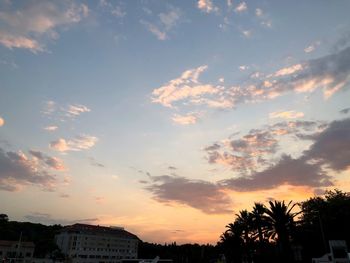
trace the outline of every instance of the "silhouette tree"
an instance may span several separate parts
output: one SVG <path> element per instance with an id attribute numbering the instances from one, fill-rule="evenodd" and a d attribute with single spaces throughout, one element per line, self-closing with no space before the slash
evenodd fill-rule
<path id="1" fill-rule="evenodd" d="M 280 253 L 281 261 L 286 262 L 292 262 L 291 252 L 290 241 L 292 229 L 295 227 L 295 223 L 294 218 L 301 212 L 293 213 L 292 211 L 297 204 L 292 204 L 292 200 L 286 205 L 284 201 L 269 201 L 269 207 L 266 211 L 267 216 L 266 218 L 269 229 L 269 238 L 277 241 L 278 248 Z"/>
<path id="2" fill-rule="evenodd" d="M 253 246 L 252 231 L 251 233 L 252 227 L 252 217 L 251 213 L 246 210 L 241 210 L 238 215 L 237 213 L 236 215 L 237 217 L 235 222 L 241 229 L 242 230 L 241 235 L 244 241 L 243 253 L 244 261 L 247 262 L 251 262 L 252 260 L 252 252 Z"/>
<path id="3" fill-rule="evenodd" d="M 226 225 L 227 230 L 221 235 L 221 242 L 222 242 L 225 249 L 225 254 L 228 261 L 229 262 L 242 262 L 242 254 L 244 246 L 244 240 L 242 237 L 243 229 L 241 224 L 236 219 L 234 223 L 229 223 L 231 224 Z"/>
<path id="4" fill-rule="evenodd" d="M 0 222 L 8 222 L 9 220 L 9 218 L 7 214 L 0 214 Z"/>
<path id="5" fill-rule="evenodd" d="M 252 229 L 256 231 L 255 237 L 257 237 L 259 241 L 260 245 L 264 243 L 264 231 L 265 233 L 267 229 L 267 225 L 266 220 L 267 219 L 265 214 L 267 210 L 265 206 L 263 204 L 259 203 L 255 203 L 253 209 L 251 213 L 251 225 Z"/>

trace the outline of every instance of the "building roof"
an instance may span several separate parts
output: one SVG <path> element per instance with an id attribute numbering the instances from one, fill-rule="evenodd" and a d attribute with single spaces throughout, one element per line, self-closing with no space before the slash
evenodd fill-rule
<path id="1" fill-rule="evenodd" d="M 122 228 L 110 227 L 105 227 L 105 226 L 82 224 L 77 223 L 77 224 L 72 225 L 68 226 L 66 226 L 59 232 L 78 233 L 86 234 L 101 235 L 105 235 L 123 238 L 134 239 L 139 239 L 137 236 L 127 231 Z"/>
<path id="2" fill-rule="evenodd" d="M 18 244 L 20 242 L 18 241 L 1 240 L 0 241 L 0 246 L 5 247 L 3 246 L 7 247 L 10 247 Z M 20 247 L 25 248 L 34 248 L 35 246 L 33 242 L 21 241 L 20 243 Z"/>

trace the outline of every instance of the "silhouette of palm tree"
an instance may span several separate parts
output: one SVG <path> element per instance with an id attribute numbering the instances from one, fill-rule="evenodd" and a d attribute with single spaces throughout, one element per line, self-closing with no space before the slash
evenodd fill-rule
<path id="1" fill-rule="evenodd" d="M 278 245 L 280 249 L 280 255 L 282 258 L 283 262 L 290 262 L 291 258 L 290 239 L 291 231 L 294 227 L 295 224 L 294 219 L 300 212 L 294 214 L 292 211 L 296 204 L 292 204 L 292 200 L 286 205 L 284 201 L 273 201 L 275 202 L 269 201 L 269 207 L 266 211 L 267 216 L 266 219 L 269 229 L 268 234 L 269 232 L 269 238 L 276 240 Z"/>
<path id="2" fill-rule="evenodd" d="M 267 209 L 263 204 L 259 203 L 255 203 L 253 209 L 251 213 L 251 227 L 257 232 L 255 236 L 258 237 L 259 242 L 261 245 L 264 241 L 264 232 L 266 232 L 267 228 L 267 219 L 265 214 L 267 210 Z"/>

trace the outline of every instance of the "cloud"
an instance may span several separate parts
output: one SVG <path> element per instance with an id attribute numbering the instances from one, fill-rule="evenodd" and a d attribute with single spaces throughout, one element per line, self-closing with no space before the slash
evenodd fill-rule
<path id="1" fill-rule="evenodd" d="M 350 108 L 346 108 L 339 111 L 341 114 L 348 114 L 350 112 Z"/>
<path id="2" fill-rule="evenodd" d="M 49 101 L 45 101 L 44 104 L 43 110 L 42 112 L 46 115 L 50 115 L 55 112 L 57 108 L 57 104 L 54 101 L 50 100 Z"/>
<path id="3" fill-rule="evenodd" d="M 270 154 L 275 153 L 279 142 L 274 138 L 273 133 L 267 130 L 261 130 L 255 129 L 238 139 L 225 140 L 221 143 L 215 143 L 203 149 L 207 152 L 207 159 L 209 163 L 213 164 L 215 163 L 231 167 L 231 169 L 244 172 L 256 169 L 259 165 L 263 165 L 267 162 L 263 156 Z"/>
<path id="4" fill-rule="evenodd" d="M 248 38 L 252 36 L 252 31 L 250 30 L 241 30 L 241 34 L 242 33 L 244 37 Z"/>
<path id="5" fill-rule="evenodd" d="M 350 166 L 350 120 L 348 117 L 347 119 L 339 120 L 331 122 L 326 129 L 315 138 L 315 142 L 311 145 L 310 149 L 304 152 L 305 158 L 312 160 L 316 160 L 322 164 L 326 165 L 331 169 L 338 172 L 348 169 Z"/>
<path id="6" fill-rule="evenodd" d="M 55 141 L 50 142 L 50 148 L 54 149 L 54 150 L 62 152 L 71 151 L 77 151 L 86 150 L 93 147 L 97 142 L 98 138 L 93 136 L 87 135 L 80 135 L 73 138 L 75 139 L 68 140 L 61 138 Z"/>
<path id="7" fill-rule="evenodd" d="M 305 53 L 310 53 L 314 51 L 321 43 L 320 41 L 317 41 L 313 43 L 306 47 L 304 50 Z"/>
<path id="8" fill-rule="evenodd" d="M 217 7 L 213 4 L 212 0 L 198 0 L 197 5 L 198 8 L 202 11 L 207 13 L 216 12 L 219 10 L 218 7 Z"/>
<path id="9" fill-rule="evenodd" d="M 12 152 L 10 151 L 6 152 L 0 147 L 0 190 L 13 191 L 19 190 L 23 187 L 29 185 L 39 186 L 45 190 L 54 190 L 57 181 L 55 176 L 50 173 L 43 167 L 42 163 L 29 158 L 22 151 L 16 152 Z M 50 163 L 45 165 L 47 165 L 51 167 Z"/>
<path id="10" fill-rule="evenodd" d="M 151 183 L 144 188 L 152 193 L 154 199 L 160 202 L 170 204 L 183 204 L 198 209 L 207 214 L 221 214 L 232 213 L 232 205 L 230 197 L 215 184 L 201 180 L 192 180 L 184 177 L 163 175 L 164 176 L 150 176 Z"/>
<path id="11" fill-rule="evenodd" d="M 248 8 L 246 2 L 241 2 L 241 4 L 240 2 L 236 8 L 235 7 L 235 12 L 237 13 L 241 13 L 247 10 Z"/>
<path id="12" fill-rule="evenodd" d="M 290 75 L 303 69 L 303 66 L 301 64 L 298 64 L 288 67 L 283 68 L 277 71 L 274 75 L 275 77 L 286 76 L 286 75 Z"/>
<path id="13" fill-rule="evenodd" d="M 148 21 L 142 20 L 140 20 L 140 23 L 146 27 L 146 29 L 156 36 L 159 40 L 164 40 L 168 39 L 168 33 L 177 25 L 180 20 L 182 13 L 180 9 L 174 7 L 170 7 L 168 12 L 163 12 L 158 15 L 158 20 L 152 23 Z"/>
<path id="14" fill-rule="evenodd" d="M 87 106 L 80 104 L 70 104 L 66 106 L 61 106 L 56 103 L 56 102 L 49 100 L 51 101 L 48 101 L 44 102 L 44 107 L 42 112 L 46 115 L 51 116 L 55 116 L 61 121 L 68 119 L 73 119 L 84 113 L 90 112 L 92 110 L 87 107 Z M 45 129 L 51 131 L 57 126 L 48 126 L 53 128 L 49 129 Z"/>
<path id="15" fill-rule="evenodd" d="M 94 166 L 98 167 L 103 168 L 106 166 L 101 163 L 97 162 L 95 158 L 91 157 L 87 158 L 89 159 L 91 165 Z"/>
<path id="16" fill-rule="evenodd" d="M 1 117 L 0 118 L 0 127 L 4 125 L 5 124 L 5 120 Z"/>
<path id="17" fill-rule="evenodd" d="M 28 215 L 26 215 L 23 217 L 31 222 L 40 223 L 47 225 L 53 225 L 57 224 L 64 225 L 71 225 L 77 223 L 93 224 L 99 221 L 98 218 L 77 219 L 75 220 L 62 219 L 58 219 L 52 218 L 51 214 L 44 213 L 35 212 Z"/>
<path id="18" fill-rule="evenodd" d="M 223 186 L 237 191 L 253 191 L 271 189 L 286 184 L 296 186 L 323 187 L 333 185 L 331 181 L 331 177 L 326 174 L 321 168 L 321 167 L 315 164 L 308 164 L 304 158 L 294 159 L 287 155 L 283 155 L 277 164 L 271 166 L 264 171 L 252 173 L 250 176 L 241 176 L 241 177 L 224 180 L 219 183 Z"/>
<path id="19" fill-rule="evenodd" d="M 239 65 L 239 69 L 242 71 L 246 71 L 245 70 L 249 69 L 249 66 L 245 65 L 241 65 L 240 67 Z"/>
<path id="20" fill-rule="evenodd" d="M 189 113 L 185 115 L 174 114 L 172 118 L 173 122 L 180 125 L 187 125 L 194 124 L 198 121 L 199 117 L 199 114 L 197 113 Z"/>
<path id="21" fill-rule="evenodd" d="M 99 204 L 103 204 L 105 202 L 105 198 L 100 196 L 95 196 L 94 198 L 96 203 Z"/>
<path id="22" fill-rule="evenodd" d="M 151 99 L 153 103 L 158 103 L 166 107 L 180 109 L 177 107 L 189 108 L 189 112 L 193 112 L 193 107 L 200 108 L 201 113 L 206 111 L 202 108 L 231 109 L 236 107 L 240 104 L 257 103 L 268 100 L 271 100 L 284 95 L 291 94 L 310 93 L 321 90 L 325 99 L 330 98 L 334 93 L 349 89 L 350 75 L 350 46 L 344 50 L 315 59 L 305 61 L 289 66 L 281 68 L 270 74 L 265 74 L 261 72 L 256 72 L 240 84 L 236 85 L 228 85 L 221 83 L 215 84 L 199 81 L 199 76 L 209 68 L 205 65 L 185 71 L 179 77 L 171 80 L 162 86 L 153 90 Z"/>
<path id="23" fill-rule="evenodd" d="M 49 156 L 42 152 L 41 151 L 29 150 L 29 153 L 37 159 L 45 163 L 46 165 L 55 170 L 62 171 L 66 170 L 65 165 L 64 167 L 63 161 L 56 157 L 53 157 Z"/>
<path id="24" fill-rule="evenodd" d="M 260 20 L 260 24 L 265 27 L 270 28 L 272 27 L 272 23 L 271 19 L 270 19 L 268 14 L 267 14 L 260 8 L 256 8 L 255 10 L 255 14 L 258 19 Z"/>
<path id="25" fill-rule="evenodd" d="M 146 29 L 156 36 L 158 39 L 159 40 L 165 40 L 167 39 L 167 35 L 166 32 L 162 31 L 155 25 L 149 22 L 141 20 L 140 23 L 146 27 Z"/>
<path id="26" fill-rule="evenodd" d="M 263 10 L 259 8 L 256 8 L 255 13 L 257 17 L 259 17 L 263 16 Z"/>
<path id="27" fill-rule="evenodd" d="M 281 111 L 279 112 L 273 112 L 269 114 L 269 118 L 276 118 L 291 119 L 300 118 L 304 117 L 304 113 L 303 112 L 291 111 Z"/>
<path id="28" fill-rule="evenodd" d="M 188 99 L 192 99 L 198 103 L 205 102 L 203 103 L 210 104 L 209 101 L 196 101 L 196 99 L 200 98 L 204 95 L 208 95 L 215 94 L 219 92 L 219 88 L 209 84 L 204 85 L 200 83 L 198 79 L 201 74 L 207 69 L 206 64 L 197 68 L 187 70 L 181 74 L 181 76 L 175 79 L 171 80 L 167 83 L 159 88 L 153 90 L 152 95 L 152 102 L 162 104 L 163 106 L 172 108 L 174 103 Z"/>
<path id="29" fill-rule="evenodd" d="M 228 139 L 225 139 L 220 142 L 216 142 L 204 148 L 208 163 L 213 164 L 218 164 L 230 167 L 234 171 L 245 174 L 255 172 L 263 169 L 274 163 L 274 159 L 279 149 L 279 144 L 282 139 L 281 136 L 288 136 L 293 138 L 291 139 L 309 140 L 313 140 L 325 127 L 324 123 L 313 121 L 289 121 L 287 122 L 280 122 L 266 126 L 261 129 L 253 129 L 237 138 L 238 134 L 231 135 Z"/>
<path id="30" fill-rule="evenodd" d="M 67 28 L 72 24 L 80 22 L 82 18 L 87 16 L 89 11 L 88 7 L 83 3 L 78 4 L 73 1 L 62 1 L 58 2 L 46 1 L 28 1 L 14 5 L 7 5 L 0 13 L 0 20 L 3 26 L 0 29 L 0 44 L 10 49 L 16 48 L 27 49 L 35 53 L 40 52 L 45 50 L 45 39 L 55 40 L 59 36 L 57 29 L 62 27 Z"/>
<path id="31" fill-rule="evenodd" d="M 73 104 L 75 105 L 69 105 L 67 109 L 65 110 L 66 112 L 69 117 L 74 117 L 78 116 L 83 113 L 92 111 L 90 109 L 83 105 L 77 104 Z"/>
<path id="32" fill-rule="evenodd" d="M 63 194 L 65 193 L 59 195 L 61 196 L 58 197 L 63 198 L 68 198 L 71 196 L 68 194 Z"/>
<path id="33" fill-rule="evenodd" d="M 118 18 L 123 18 L 126 14 L 127 13 L 123 10 L 122 6 L 118 5 L 114 5 L 110 2 L 106 0 L 100 0 L 99 2 L 99 6 L 107 10 L 108 11 L 114 16 Z"/>
<path id="34" fill-rule="evenodd" d="M 299 121 L 283 123 L 278 123 L 269 127 L 271 133 L 275 129 L 283 127 L 288 127 L 293 130 L 287 130 L 287 134 L 292 132 L 299 137 L 298 131 L 301 129 L 311 131 L 317 129 L 318 132 L 309 134 L 306 139 L 311 140 L 313 144 L 306 150 L 302 151 L 298 158 L 294 158 L 287 154 L 283 153 L 278 160 L 274 159 L 269 159 L 268 166 L 263 169 L 253 169 L 248 173 L 240 173 L 238 177 L 233 178 L 220 181 L 218 186 L 238 191 L 253 191 L 271 189 L 282 185 L 303 186 L 314 188 L 333 186 L 334 178 L 328 174 L 331 171 L 337 172 L 346 171 L 350 166 L 350 118 L 330 122 L 326 125 L 319 122 L 313 122 Z M 205 150 L 210 154 L 222 152 L 225 145 L 215 143 Z M 243 151 L 239 149 L 240 156 L 243 156 L 242 152 L 246 151 L 247 147 L 243 147 Z M 231 145 L 240 141 L 239 140 L 234 140 L 227 143 Z M 230 164 L 235 169 L 238 161 Z M 263 145 L 265 140 L 259 140 Z M 245 146 L 242 142 L 239 146 Z M 267 150 L 264 159 L 269 152 Z"/>
<path id="35" fill-rule="evenodd" d="M 231 94 L 229 99 L 235 103 L 233 104 L 254 102 L 273 99 L 291 92 L 298 93 L 310 93 L 316 90 L 322 89 L 325 100 L 330 97 L 335 93 L 347 88 L 350 80 L 350 47 L 345 49 L 336 53 L 280 69 L 255 83 L 245 85 L 241 87 L 239 86 L 230 93 L 230 89 L 226 89 L 226 94 Z"/>
<path id="36" fill-rule="evenodd" d="M 173 8 L 168 12 L 159 14 L 159 18 L 162 24 L 165 26 L 166 30 L 169 30 L 174 27 L 177 23 L 181 16 L 181 13 L 179 9 L 177 8 Z"/>
<path id="37" fill-rule="evenodd" d="M 52 132 L 53 131 L 57 130 L 58 128 L 58 126 L 52 125 L 53 126 L 48 126 L 43 128 L 44 130 Z"/>

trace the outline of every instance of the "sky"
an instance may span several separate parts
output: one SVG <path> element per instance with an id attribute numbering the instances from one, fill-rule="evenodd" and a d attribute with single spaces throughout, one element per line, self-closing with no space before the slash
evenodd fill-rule
<path id="1" fill-rule="evenodd" d="M 72 224 L 77 222 L 110 226 L 122 226 L 147 242 L 216 243 L 227 225 L 241 209 L 250 209 L 255 202 L 266 203 L 270 200 L 302 201 L 331 189 L 350 190 L 350 22 L 348 13 L 350 0 L 271 1 L 201 0 L 197 1 L 111 0 L 89 1 L 67 0 L 58 1 L 36 0 L 20 1 L 0 0 L 0 212 L 8 214 L 10 220 L 38 222 L 46 224 Z"/>

